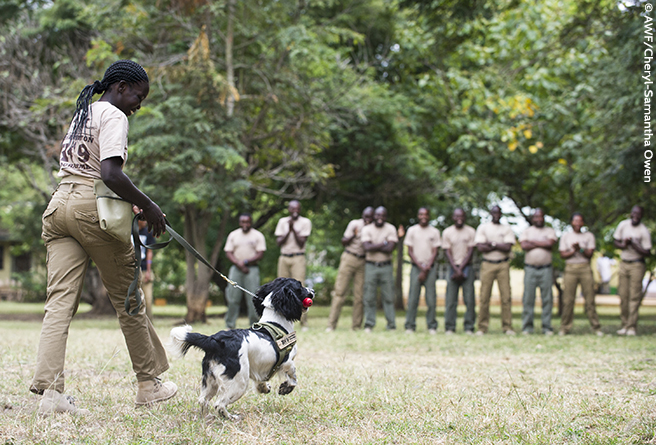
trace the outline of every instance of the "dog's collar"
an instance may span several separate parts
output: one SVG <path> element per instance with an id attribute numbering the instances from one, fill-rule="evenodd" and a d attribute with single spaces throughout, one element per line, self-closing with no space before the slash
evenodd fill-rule
<path id="1" fill-rule="evenodd" d="M 269 373 L 265 381 L 270 380 L 280 368 L 282 364 L 288 356 L 296 343 L 296 331 L 289 333 L 281 327 L 275 324 L 266 322 L 260 322 L 253 324 L 252 329 L 257 330 L 263 329 L 267 331 L 274 341 L 276 347 L 276 351 L 278 355 L 278 360 Z"/>

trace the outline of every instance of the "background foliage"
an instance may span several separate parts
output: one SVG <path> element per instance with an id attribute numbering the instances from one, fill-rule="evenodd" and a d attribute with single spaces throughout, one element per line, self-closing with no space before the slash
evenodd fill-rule
<path id="1" fill-rule="evenodd" d="M 641 38 L 643 19 L 637 6 L 621 12 L 614 0 L 436 0 L 335 0 L 286 2 L 178 0 L 44 1 L 5 0 L 0 8 L 0 156 L 1 163 L 0 226 L 11 231 L 21 250 L 43 255 L 38 219 L 55 185 L 59 146 L 80 88 L 101 77 L 108 64 L 120 58 L 133 58 L 148 68 L 152 90 L 141 111 L 131 120 L 129 176 L 164 208 L 172 225 L 184 228 L 184 236 L 222 269 L 229 267 L 221 251 L 226 234 L 237 227 L 237 214 L 244 209 L 253 213 L 256 227 L 266 233 L 269 247 L 262 264 L 263 280 L 274 277 L 277 252 L 272 233 L 290 198 L 300 199 L 314 223 L 308 276 L 323 276 L 326 300 L 341 250 L 338 242 L 347 223 L 367 205 L 386 205 L 392 224 L 409 226 L 421 204 L 430 207 L 440 229 L 449 225 L 452 208 L 462 206 L 468 211 L 484 208 L 503 196 L 512 200 L 517 216 L 528 218 L 530 208 L 543 207 L 562 229 L 573 211 L 582 211 L 601 248 L 611 253 L 612 230 L 636 202 L 646 207 L 645 220 L 656 233 L 655 187 L 642 183 L 641 102 Z M 206 299 L 219 295 L 222 285 L 174 246 L 155 261 L 160 283 L 155 293 L 165 297 L 184 291 L 193 319 L 202 319 Z"/>

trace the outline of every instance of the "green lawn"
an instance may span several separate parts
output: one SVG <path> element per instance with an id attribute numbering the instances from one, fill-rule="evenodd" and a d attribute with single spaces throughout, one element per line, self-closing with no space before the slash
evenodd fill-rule
<path id="1" fill-rule="evenodd" d="M 40 326 L 39 321 L 0 321 L 0 401 L 4 409 L 0 422 L 0 444 L 38 443 L 61 444 L 379 444 L 629 444 L 656 443 L 656 309 L 643 307 L 639 337 L 623 338 L 610 334 L 619 328 L 618 309 L 610 306 L 598 309 L 606 337 L 592 336 L 581 307 L 577 307 L 574 334 L 566 337 L 522 336 L 509 337 L 501 334 L 498 308 L 494 308 L 490 335 L 479 337 L 461 334 L 428 336 L 421 312 L 416 335 L 403 333 L 403 314 L 398 313 L 397 331 L 385 333 L 382 314 L 373 333 L 350 332 L 347 307 L 336 332 L 324 333 L 329 308 L 312 307 L 309 332 L 299 332 L 298 388 L 288 396 L 260 395 L 250 391 L 228 409 L 243 416 L 240 422 L 201 418 L 197 400 L 200 384 L 200 353 L 192 350 L 184 360 L 174 361 L 164 377 L 177 383 L 180 391 L 173 400 L 149 409 L 133 407 L 136 383 L 116 319 L 80 319 L 73 322 L 68 341 L 67 392 L 77 398 L 79 406 L 92 410 L 84 419 L 63 415 L 42 419 L 34 413 L 39 399 L 27 391 L 33 371 Z M 165 341 L 171 328 L 182 320 L 184 307 L 155 308 L 155 327 Z M 223 328 L 223 319 L 218 316 L 225 308 L 215 307 L 208 324 L 193 326 L 197 332 L 212 333 Z M 39 313 L 43 306 L 0 303 L 0 314 Z M 514 307 L 514 325 L 518 331 L 520 308 Z M 443 330 L 443 313 L 438 313 Z"/>

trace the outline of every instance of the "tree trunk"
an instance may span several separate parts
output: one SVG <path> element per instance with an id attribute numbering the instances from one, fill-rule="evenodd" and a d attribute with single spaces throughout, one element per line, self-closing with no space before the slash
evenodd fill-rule
<path id="1" fill-rule="evenodd" d="M 226 97 L 226 113 L 228 118 L 233 116 L 235 101 L 234 91 L 235 91 L 234 73 L 233 52 L 234 24 L 234 16 L 235 0 L 228 0 L 227 10 L 228 8 L 228 20 L 226 38 L 226 54 L 225 58 L 226 64 L 226 77 L 228 85 L 228 93 Z"/>
<path id="2" fill-rule="evenodd" d="M 209 279 L 211 273 L 205 265 L 199 264 L 194 255 L 187 251 L 185 252 L 187 269 L 186 276 L 187 315 L 184 320 L 188 323 L 197 322 L 206 322 L 206 317 L 205 310 L 209 294 Z M 186 205 L 185 210 L 184 237 L 191 244 L 202 257 L 206 257 L 206 250 L 205 242 L 207 231 L 211 218 L 211 214 L 207 212 L 200 212 L 192 205 Z"/>
<path id="3" fill-rule="evenodd" d="M 89 303 L 92 305 L 92 309 L 86 314 L 92 316 L 115 315 L 116 312 L 108 296 L 108 294 L 103 284 L 98 270 L 95 265 L 89 265 L 86 272 L 85 281 L 85 285 L 81 296 L 81 300 Z"/>
<path id="4" fill-rule="evenodd" d="M 216 264 L 224 241 L 226 228 L 226 221 L 229 215 L 229 207 L 224 209 L 217 239 L 212 249 L 211 255 L 208 259 L 206 242 L 208 230 L 213 216 L 212 212 L 198 211 L 193 205 L 185 206 L 184 236 L 197 252 L 211 264 Z M 206 322 L 206 315 L 205 311 L 209 295 L 209 288 L 214 272 L 204 264 L 200 263 L 191 253 L 185 252 L 187 269 L 186 274 L 187 314 L 185 319 L 188 323 L 197 322 Z"/>

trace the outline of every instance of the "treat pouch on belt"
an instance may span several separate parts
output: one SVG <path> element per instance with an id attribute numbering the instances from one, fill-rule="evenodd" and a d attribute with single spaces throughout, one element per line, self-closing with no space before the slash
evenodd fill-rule
<path id="1" fill-rule="evenodd" d="M 131 203 L 124 200 L 115 193 L 101 180 L 96 179 L 94 182 L 94 194 L 96 197 L 96 202 L 100 226 L 100 228 L 119 240 L 125 243 L 130 242 L 132 217 L 133 215 Z"/>

